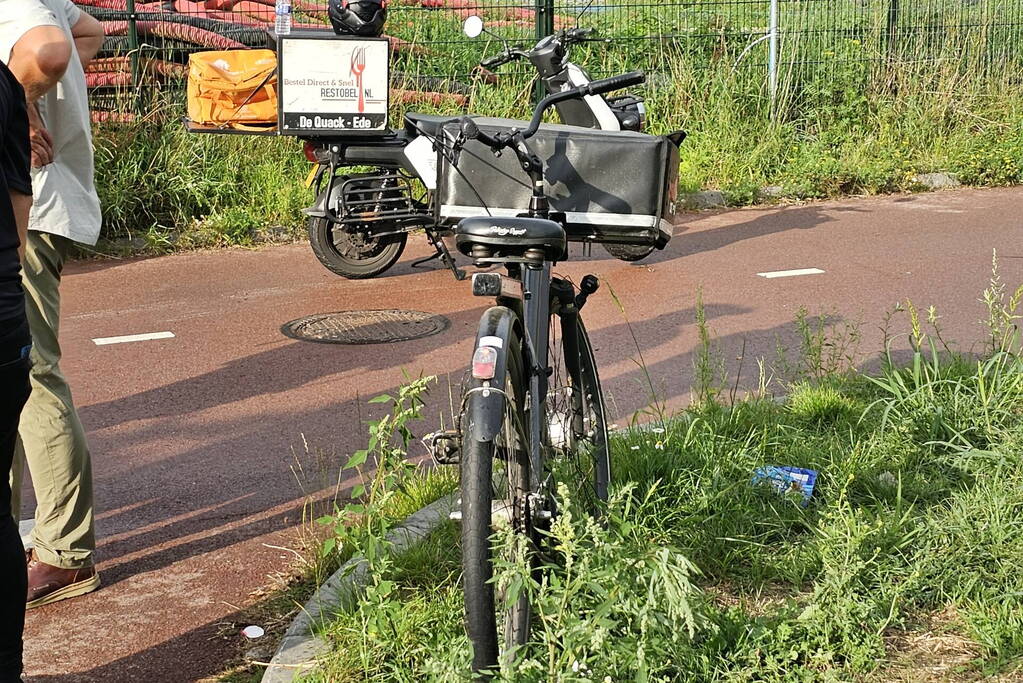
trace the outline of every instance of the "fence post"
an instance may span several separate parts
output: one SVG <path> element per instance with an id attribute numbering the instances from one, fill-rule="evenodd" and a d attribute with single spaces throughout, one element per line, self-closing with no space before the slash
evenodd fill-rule
<path id="1" fill-rule="evenodd" d="M 770 4 L 769 27 L 768 83 L 769 91 L 772 112 L 774 112 L 776 103 L 778 86 L 778 35 L 779 13 L 779 0 L 771 0 Z"/>
<path id="2" fill-rule="evenodd" d="M 131 71 L 132 99 L 133 107 L 138 114 L 141 109 L 140 94 L 140 74 L 139 45 L 136 20 L 136 13 L 135 0 L 126 0 L 126 8 L 128 16 L 128 36 Z"/>
<path id="3" fill-rule="evenodd" d="M 554 33 L 554 0 L 535 0 L 535 18 L 536 38 L 538 41 L 542 38 Z"/>
<path id="4" fill-rule="evenodd" d="M 535 25 L 536 41 L 554 33 L 554 0 L 535 0 Z M 543 84 L 538 79 L 535 89 L 535 99 L 537 102 L 544 97 L 545 93 Z"/>
<path id="5" fill-rule="evenodd" d="M 889 63 L 896 61 L 897 39 L 899 12 L 899 0 L 889 0 L 886 31 L 885 37 L 886 43 L 886 53 Z"/>

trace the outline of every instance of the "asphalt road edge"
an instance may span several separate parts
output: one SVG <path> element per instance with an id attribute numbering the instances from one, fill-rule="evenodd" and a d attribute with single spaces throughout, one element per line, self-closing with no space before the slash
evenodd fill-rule
<path id="1" fill-rule="evenodd" d="M 362 591 L 369 579 L 368 562 L 362 555 L 356 555 L 343 565 L 317 589 L 287 629 L 262 678 L 262 683 L 290 683 L 298 676 L 309 672 L 317 667 L 317 660 L 331 651 L 329 644 L 315 633 L 315 627 L 333 616 L 353 609 Z M 422 540 L 448 518 L 456 503 L 458 493 L 454 492 L 420 509 L 405 519 L 387 535 L 390 555 L 400 554 Z"/>

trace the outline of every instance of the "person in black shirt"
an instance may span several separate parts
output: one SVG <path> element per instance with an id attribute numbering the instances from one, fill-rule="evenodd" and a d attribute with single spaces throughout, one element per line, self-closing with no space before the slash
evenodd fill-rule
<path id="1" fill-rule="evenodd" d="M 25 311 L 24 293 L 21 282 L 21 255 L 25 239 L 32 194 L 30 175 L 30 152 L 26 103 L 23 89 L 4 64 L 0 62 L 0 214 L 0 523 L 0 683 L 19 682 L 22 670 L 22 637 L 26 601 L 26 556 L 17 525 L 11 513 L 11 493 L 9 478 L 21 412 L 30 391 L 28 354 L 31 342 Z"/>

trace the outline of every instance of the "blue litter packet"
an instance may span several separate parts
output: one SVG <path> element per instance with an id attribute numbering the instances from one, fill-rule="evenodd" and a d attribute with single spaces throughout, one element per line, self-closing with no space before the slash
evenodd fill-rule
<path id="1" fill-rule="evenodd" d="M 804 507 L 808 505 L 813 492 L 818 473 L 814 470 L 785 466 L 776 466 L 770 465 L 756 469 L 751 483 L 756 484 L 767 483 L 777 490 L 779 494 L 795 493 L 801 495 L 802 499 L 801 503 Z"/>

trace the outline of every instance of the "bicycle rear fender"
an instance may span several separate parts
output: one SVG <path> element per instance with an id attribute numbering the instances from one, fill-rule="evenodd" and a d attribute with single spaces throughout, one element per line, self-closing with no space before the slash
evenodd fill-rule
<path id="1" fill-rule="evenodd" d="M 509 340 L 513 335 L 521 339 L 521 329 L 519 319 L 515 312 L 505 306 L 494 306 L 485 311 L 480 322 L 474 350 L 482 346 L 493 347 L 497 352 L 494 378 L 503 383 L 508 368 Z M 499 390 L 487 392 L 480 390 L 474 391 L 466 407 L 466 416 L 477 428 L 474 432 L 484 442 L 491 442 L 501 429 L 505 414 L 505 387 L 495 385 L 494 381 L 477 379 L 472 377 L 471 389 L 484 389 L 488 386 Z"/>

